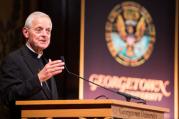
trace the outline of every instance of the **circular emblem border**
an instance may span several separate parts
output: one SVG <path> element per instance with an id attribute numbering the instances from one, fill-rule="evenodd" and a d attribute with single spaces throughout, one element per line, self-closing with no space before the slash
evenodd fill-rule
<path id="1" fill-rule="evenodd" d="M 112 56 L 116 61 L 125 66 L 132 66 L 132 67 L 141 65 L 142 64 L 151 56 L 153 49 L 154 46 L 156 33 L 154 24 L 150 15 L 146 9 L 137 3 L 135 2 L 124 2 L 116 5 L 111 11 L 107 19 L 106 25 L 105 28 L 105 37 L 109 51 Z M 119 37 L 119 40 L 117 40 L 117 37 Z M 128 28 L 128 31 L 125 30 Z M 132 33 L 129 31 L 133 31 Z"/>

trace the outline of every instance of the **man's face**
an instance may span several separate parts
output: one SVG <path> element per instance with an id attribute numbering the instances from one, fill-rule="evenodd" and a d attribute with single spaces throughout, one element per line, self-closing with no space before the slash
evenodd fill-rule
<path id="1" fill-rule="evenodd" d="M 41 52 L 49 46 L 50 42 L 51 33 L 52 27 L 51 20 L 47 17 L 39 17 L 41 18 L 37 18 L 33 19 L 31 26 L 29 28 L 25 28 L 23 29 L 23 33 L 25 37 L 29 43 L 32 48 L 37 52 Z"/>

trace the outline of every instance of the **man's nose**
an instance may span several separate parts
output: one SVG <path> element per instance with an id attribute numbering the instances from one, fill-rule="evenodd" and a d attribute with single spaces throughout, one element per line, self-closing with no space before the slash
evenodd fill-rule
<path id="1" fill-rule="evenodd" d="M 45 30 L 46 29 L 42 30 L 41 34 L 44 36 L 48 36 L 50 34 Z"/>

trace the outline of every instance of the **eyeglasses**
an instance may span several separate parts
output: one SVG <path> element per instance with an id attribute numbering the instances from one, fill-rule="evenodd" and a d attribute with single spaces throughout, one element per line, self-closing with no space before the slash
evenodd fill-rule
<path id="1" fill-rule="evenodd" d="M 47 34 L 51 34 L 52 29 L 50 28 L 46 28 L 46 29 L 42 27 L 30 28 L 29 27 L 26 29 L 29 29 L 35 32 L 35 33 L 40 34 L 45 30 L 45 31 Z"/>

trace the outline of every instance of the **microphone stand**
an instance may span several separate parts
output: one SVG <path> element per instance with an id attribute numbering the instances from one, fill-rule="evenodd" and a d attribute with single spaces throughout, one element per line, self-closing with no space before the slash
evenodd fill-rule
<path id="1" fill-rule="evenodd" d="M 109 89 L 98 84 L 84 78 L 74 73 L 69 71 L 66 65 L 67 64 L 64 65 L 67 72 L 67 73 L 72 75 L 78 78 L 82 79 L 95 85 L 100 87 L 101 88 L 102 88 L 108 91 L 122 96 L 126 98 L 126 101 L 130 102 L 132 98 L 133 99 L 143 101 L 141 102 L 137 102 L 140 103 L 146 104 L 146 100 L 143 99 L 139 97 L 135 96 L 122 92 L 117 92 Z M 63 56 L 62 55 L 60 59 L 65 63 L 65 60 Z"/>

